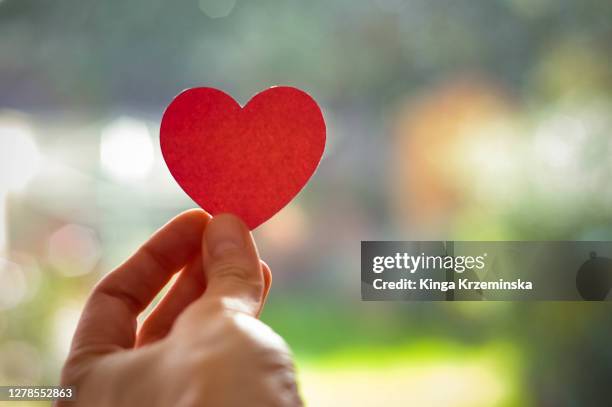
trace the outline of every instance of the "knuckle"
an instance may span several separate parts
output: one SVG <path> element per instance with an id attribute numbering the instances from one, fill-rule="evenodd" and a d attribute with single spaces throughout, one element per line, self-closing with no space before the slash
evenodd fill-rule
<path id="1" fill-rule="evenodd" d="M 251 280 L 261 280 L 258 278 L 253 277 L 259 277 L 259 270 L 253 270 L 258 267 L 251 262 L 247 258 L 235 257 L 234 258 L 226 259 L 215 262 L 211 267 L 210 272 L 213 277 L 221 279 L 235 279 L 248 281 Z"/>
<path id="2" fill-rule="evenodd" d="M 283 338 L 275 332 L 267 325 L 256 318 L 250 316 L 242 313 L 233 313 L 225 316 L 225 324 L 226 334 L 236 339 L 237 342 L 246 349 L 262 355 L 275 354 L 279 353 L 288 355 L 292 354 Z"/>
<path id="3" fill-rule="evenodd" d="M 235 262 L 231 263 L 227 262 L 223 262 L 212 267 L 210 271 L 210 279 L 223 283 L 221 284 L 242 288 L 240 289 L 248 290 L 256 295 L 260 295 L 263 291 L 265 287 L 264 282 L 258 269 L 255 273 L 252 269 L 250 265 L 239 262 Z"/>
<path id="4" fill-rule="evenodd" d="M 224 314 L 221 319 L 222 323 L 222 329 L 225 335 L 234 339 L 238 342 L 255 342 L 253 333 L 251 328 L 243 322 L 252 318 L 248 316 L 240 313 L 229 311 Z"/>

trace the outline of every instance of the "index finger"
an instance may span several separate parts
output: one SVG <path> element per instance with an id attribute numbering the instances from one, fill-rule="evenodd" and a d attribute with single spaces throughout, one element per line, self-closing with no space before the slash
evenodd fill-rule
<path id="1" fill-rule="evenodd" d="M 134 255 L 99 282 L 86 303 L 73 340 L 72 352 L 79 349 L 86 349 L 98 353 L 104 353 L 121 348 L 130 348 L 134 346 L 136 331 L 137 317 L 154 298 L 174 274 L 200 252 L 203 231 L 211 216 L 199 209 L 186 211 L 173 219 L 154 234 Z"/>

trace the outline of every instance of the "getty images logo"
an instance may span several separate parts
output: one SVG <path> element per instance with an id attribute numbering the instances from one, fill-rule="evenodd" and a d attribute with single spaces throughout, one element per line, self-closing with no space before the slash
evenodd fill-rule
<path id="1" fill-rule="evenodd" d="M 402 253 L 398 252 L 391 256 L 375 256 L 372 260 L 372 272 L 378 274 L 388 270 L 405 270 L 411 273 L 415 273 L 420 270 L 451 270 L 457 273 L 462 273 L 467 270 L 483 270 L 486 266 L 485 261 L 487 253 L 477 256 L 461 256 L 439 255 L 427 255 L 424 253 L 417 255 L 411 255 L 406 252 Z"/>

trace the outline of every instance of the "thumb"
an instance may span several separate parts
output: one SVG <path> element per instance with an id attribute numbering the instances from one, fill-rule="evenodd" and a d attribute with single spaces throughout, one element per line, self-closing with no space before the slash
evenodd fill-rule
<path id="1" fill-rule="evenodd" d="M 204 268 L 207 279 L 207 288 L 201 300 L 205 302 L 218 300 L 230 310 L 243 312 L 256 316 L 261 309 L 266 285 L 262 271 L 262 267 L 254 241 L 248 228 L 238 217 L 228 214 L 223 214 L 214 217 L 206 227 L 203 239 L 203 256 Z"/>

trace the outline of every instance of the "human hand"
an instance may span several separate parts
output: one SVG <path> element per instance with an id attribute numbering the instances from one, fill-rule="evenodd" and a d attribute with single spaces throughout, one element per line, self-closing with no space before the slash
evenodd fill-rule
<path id="1" fill-rule="evenodd" d="M 185 407 L 208 406 L 301 406 L 296 385 L 291 354 L 283 339 L 256 318 L 261 311 L 271 283 L 271 271 L 259 258 L 252 236 L 242 222 L 233 215 L 222 215 L 212 218 L 202 210 L 190 210 L 176 217 L 161 229 L 127 261 L 107 276 L 96 286 L 88 300 L 76 330 L 70 352 L 62 373 L 62 386 L 76 386 L 76 402 L 57 402 L 57 407 L 72 406 L 100 407 L 169 406 Z M 175 273 L 181 271 L 177 280 L 137 332 L 137 317 L 147 306 Z"/>

